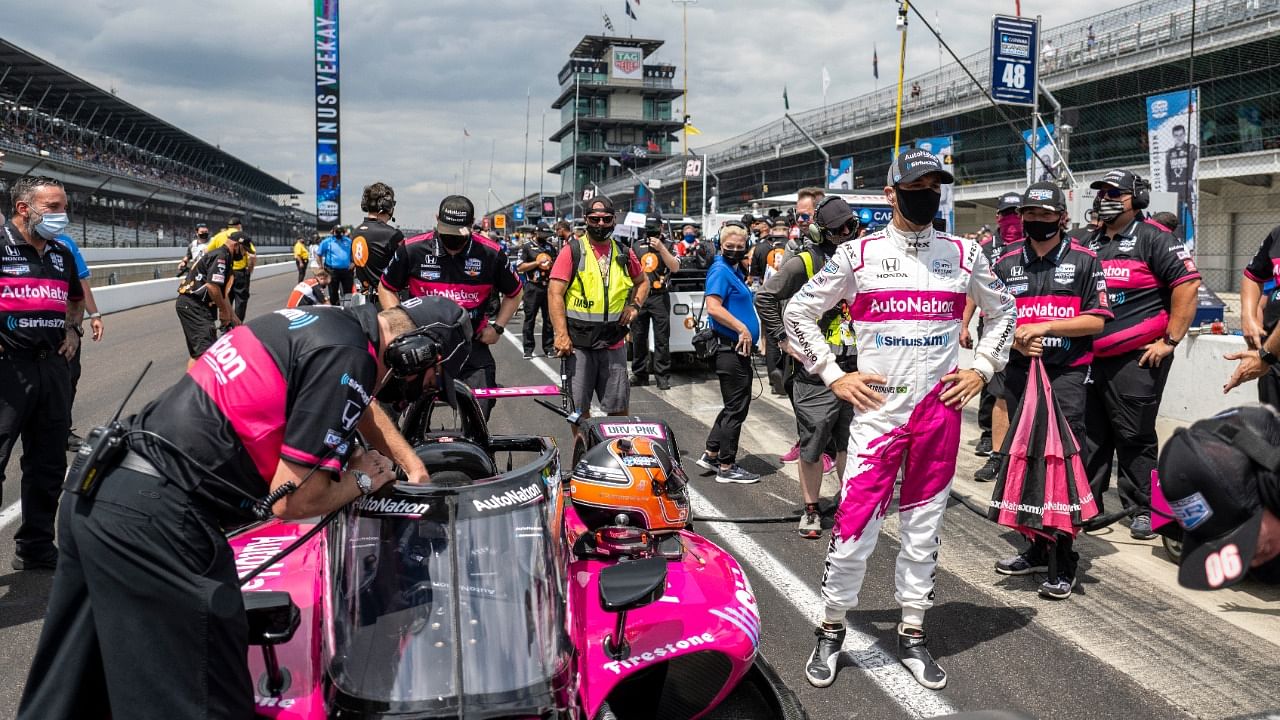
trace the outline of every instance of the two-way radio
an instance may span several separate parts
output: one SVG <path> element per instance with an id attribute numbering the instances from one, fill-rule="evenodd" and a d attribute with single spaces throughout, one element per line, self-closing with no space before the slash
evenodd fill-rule
<path id="1" fill-rule="evenodd" d="M 94 428 L 78 450 L 69 470 L 64 487 L 67 491 L 92 498 L 105 471 L 115 467 L 128 449 L 125 440 L 130 432 L 119 421 L 120 415 L 154 362 L 149 360 L 108 423 Z"/>

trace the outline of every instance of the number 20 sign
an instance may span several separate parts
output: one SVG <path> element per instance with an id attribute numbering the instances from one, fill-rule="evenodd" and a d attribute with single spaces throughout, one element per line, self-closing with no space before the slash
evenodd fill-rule
<path id="1" fill-rule="evenodd" d="M 1039 44 L 1039 19 L 1023 18 L 997 15 L 993 17 L 990 54 L 991 62 L 990 73 L 992 98 L 999 103 L 1034 106 L 1037 102 L 1037 91 Z"/>

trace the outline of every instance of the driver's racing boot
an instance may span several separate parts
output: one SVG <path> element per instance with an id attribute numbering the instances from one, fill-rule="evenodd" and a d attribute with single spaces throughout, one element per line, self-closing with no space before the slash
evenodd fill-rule
<path id="1" fill-rule="evenodd" d="M 934 660 L 927 649 L 927 638 L 922 628 L 900 624 L 898 626 L 898 644 L 900 661 L 920 684 L 929 689 L 942 689 L 946 684 L 946 673 Z"/>
<path id="2" fill-rule="evenodd" d="M 830 686 L 836 678 L 838 660 L 847 631 L 842 624 L 837 629 L 826 622 L 813 630 L 817 638 L 817 643 L 806 665 L 805 674 L 810 685 L 821 688 Z"/>

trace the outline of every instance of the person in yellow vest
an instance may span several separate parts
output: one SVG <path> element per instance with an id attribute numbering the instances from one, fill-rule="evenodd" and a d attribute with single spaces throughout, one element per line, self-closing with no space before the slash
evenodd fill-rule
<path id="1" fill-rule="evenodd" d="M 250 238 L 242 233 L 241 244 L 241 256 L 233 261 L 232 270 L 234 281 L 231 292 L 234 312 L 241 322 L 244 322 L 250 291 L 250 277 L 256 264 L 256 247 Z M 242 223 L 239 216 L 230 216 L 227 221 L 226 227 L 213 236 L 206 248 L 207 253 L 222 247 L 232 232 L 242 232 Z"/>
<path id="2" fill-rule="evenodd" d="M 308 249 L 301 237 L 298 237 L 293 248 L 293 254 L 298 273 L 298 283 L 304 282 L 309 260 L 310 254 Z"/>
<path id="3" fill-rule="evenodd" d="M 572 237 L 560 250 L 552 267 L 548 295 L 548 307 L 555 334 L 555 349 L 560 357 L 566 358 L 572 396 L 577 409 L 587 416 L 594 394 L 605 413 L 612 415 L 629 415 L 629 382 L 625 343 L 629 325 L 645 301 L 650 289 L 647 276 L 634 252 L 614 240 L 615 210 L 610 198 L 598 196 L 587 202 L 585 213 L 587 242 Z"/>

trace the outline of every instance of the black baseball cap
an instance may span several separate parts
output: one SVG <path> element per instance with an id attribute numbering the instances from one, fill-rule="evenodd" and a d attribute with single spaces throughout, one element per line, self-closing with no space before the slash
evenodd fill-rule
<path id="1" fill-rule="evenodd" d="M 1255 556 L 1264 510 L 1259 485 L 1261 479 L 1272 474 L 1280 455 L 1280 420 L 1269 407 L 1258 405 L 1235 408 L 1176 431 L 1162 449 L 1158 467 L 1160 488 L 1183 532 L 1182 555 L 1177 581 L 1185 587 L 1203 590 L 1219 589 L 1236 583 L 1246 575 Z"/>
<path id="2" fill-rule="evenodd" d="M 651 237 L 660 235 L 662 231 L 662 225 L 660 220 L 656 217 L 647 217 L 645 223 L 645 231 L 646 235 Z"/>
<path id="3" fill-rule="evenodd" d="M 1022 205 L 1022 197 L 1019 193 L 1013 192 L 1009 192 L 1002 195 L 999 199 L 997 207 L 997 213 L 1002 213 L 1011 210 L 1016 210 Z"/>
<path id="4" fill-rule="evenodd" d="M 1128 170 L 1116 169 L 1107 172 L 1104 177 L 1090 184 L 1090 188 L 1094 190 L 1099 190 L 1111 187 L 1117 188 L 1131 193 L 1134 192 L 1137 176 Z"/>
<path id="5" fill-rule="evenodd" d="M 954 183 L 954 177 L 943 165 L 939 159 L 926 149 L 906 149 L 897 155 L 890 167 L 887 178 L 887 184 L 892 186 L 915 181 L 931 173 L 939 173 L 943 184 Z"/>
<path id="6" fill-rule="evenodd" d="M 230 242 L 243 243 L 249 238 L 241 231 L 234 231 L 227 234 L 226 241 Z"/>
<path id="7" fill-rule="evenodd" d="M 456 303 L 449 299 L 437 296 L 424 296 L 405 299 L 399 307 L 405 311 L 419 330 L 423 330 L 437 342 L 442 359 L 437 368 L 446 378 L 445 389 L 451 389 L 451 380 L 458 377 L 463 366 L 469 357 L 472 331 L 468 313 Z"/>
<path id="8" fill-rule="evenodd" d="M 584 205 L 583 212 L 584 216 L 603 213 L 605 214 L 616 215 L 615 207 L 610 198 L 603 195 L 596 195 Z"/>
<path id="9" fill-rule="evenodd" d="M 814 221 L 822 228 L 832 230 L 844 227 L 855 215 L 846 201 L 838 196 L 829 196 L 828 199 L 824 199 L 816 210 Z"/>
<path id="10" fill-rule="evenodd" d="M 537 223 L 534 231 L 540 236 L 549 236 L 552 232 L 551 227 L 544 220 Z"/>
<path id="11" fill-rule="evenodd" d="M 240 216 L 236 215 L 228 217 L 226 224 L 229 227 L 235 226 L 239 226 L 242 224 Z"/>
<path id="12" fill-rule="evenodd" d="M 1029 186 L 1022 196 L 1022 201 L 1018 206 L 1019 210 L 1034 208 L 1041 208 L 1063 213 L 1066 209 L 1066 198 L 1061 188 L 1050 182 L 1038 182 Z"/>
<path id="13" fill-rule="evenodd" d="M 460 236 L 470 236 L 471 228 L 475 221 L 475 212 L 473 203 L 466 197 L 459 195 L 452 195 L 443 199 L 438 209 L 436 232 L 442 234 Z"/>

